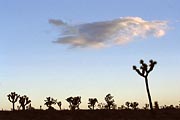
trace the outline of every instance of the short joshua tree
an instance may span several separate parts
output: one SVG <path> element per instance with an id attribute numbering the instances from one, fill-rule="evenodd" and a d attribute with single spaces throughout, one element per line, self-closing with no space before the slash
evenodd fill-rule
<path id="1" fill-rule="evenodd" d="M 50 97 L 46 97 L 46 100 L 44 100 L 45 102 L 44 106 L 45 104 L 48 108 L 48 110 L 53 110 L 55 108 L 51 106 L 54 105 L 57 103 L 57 99 L 56 101 L 55 99 Z"/>
<path id="2" fill-rule="evenodd" d="M 104 103 L 98 103 L 97 107 L 100 109 L 105 109 L 106 104 Z"/>
<path id="3" fill-rule="evenodd" d="M 94 111 L 95 104 L 99 102 L 98 101 L 96 98 L 89 98 L 89 102 L 88 105 L 89 103 L 88 107 L 89 109 L 93 109 Z"/>
<path id="4" fill-rule="evenodd" d="M 81 104 L 81 97 L 79 96 L 75 97 L 70 97 L 65 100 L 68 102 L 69 102 L 69 106 L 70 110 L 74 110 L 79 109 L 79 105 Z"/>
<path id="5" fill-rule="evenodd" d="M 146 103 L 143 108 L 145 110 L 147 110 L 149 108 L 149 104 Z"/>
<path id="6" fill-rule="evenodd" d="M 22 106 L 22 110 L 25 110 L 26 106 L 27 105 L 31 103 L 31 100 L 29 100 L 29 96 L 28 98 L 25 94 L 24 96 L 21 96 L 19 100 L 20 106 L 21 108 Z"/>
<path id="7" fill-rule="evenodd" d="M 132 109 L 136 110 L 139 104 L 138 102 L 132 102 L 131 104 L 130 102 L 130 107 L 132 107 Z"/>
<path id="8" fill-rule="evenodd" d="M 60 110 L 61 110 L 61 109 L 62 104 L 60 100 L 58 103 L 57 101 L 57 104 Z"/>
<path id="9" fill-rule="evenodd" d="M 21 95 L 19 95 L 14 92 L 12 92 L 8 95 L 7 96 L 9 101 L 12 102 L 13 106 L 12 110 L 14 111 L 15 109 L 15 104 L 20 96 Z"/>
<path id="10" fill-rule="evenodd" d="M 118 110 L 128 109 L 123 105 L 122 104 L 119 108 L 118 106 Z"/>
<path id="11" fill-rule="evenodd" d="M 127 107 L 125 108 L 129 109 L 130 107 L 130 102 L 127 101 L 125 104 Z"/>
<path id="12" fill-rule="evenodd" d="M 156 61 L 152 60 L 149 61 L 150 64 L 148 66 L 146 63 L 145 64 L 143 60 L 140 60 L 140 63 L 141 65 L 139 70 L 136 66 L 133 66 L 133 70 L 134 70 L 141 76 L 145 79 L 146 88 L 148 96 L 149 101 L 150 109 L 153 110 L 153 108 L 150 92 L 148 82 L 148 77 L 149 73 L 153 70 L 154 66 L 158 63 Z"/>
<path id="13" fill-rule="evenodd" d="M 34 106 L 33 108 L 31 104 L 30 102 L 30 104 L 26 106 L 26 110 L 35 110 Z"/>
<path id="14" fill-rule="evenodd" d="M 110 95 L 112 94 L 107 94 L 105 98 L 106 103 L 107 103 L 106 107 L 109 109 L 113 108 L 114 104 L 115 106 L 113 96 Z"/>
<path id="15" fill-rule="evenodd" d="M 154 103 L 154 107 L 157 111 L 159 109 L 159 105 L 158 101 L 155 101 Z"/>

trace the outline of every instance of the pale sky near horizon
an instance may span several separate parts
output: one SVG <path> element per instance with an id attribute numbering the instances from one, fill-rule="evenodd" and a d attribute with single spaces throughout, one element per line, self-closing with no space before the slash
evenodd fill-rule
<path id="1" fill-rule="evenodd" d="M 10 110 L 12 106 L 6 97 L 12 90 L 19 94 L 29 96 L 32 101 L 32 106 L 38 109 L 41 104 L 45 110 L 44 101 L 47 95 L 63 102 L 62 108 L 68 108 L 68 104 L 65 99 L 71 96 L 82 96 L 82 103 L 79 108 L 87 108 L 88 97 L 96 97 L 99 102 L 105 102 L 104 98 L 106 94 L 111 93 L 114 97 L 116 105 L 120 106 L 127 101 L 135 101 L 139 102 L 141 107 L 148 102 L 147 94 L 145 88 L 144 80 L 136 72 L 132 70 L 132 65 L 139 65 L 139 60 L 144 59 L 147 64 L 150 59 L 156 60 L 158 63 L 150 74 L 149 79 L 150 88 L 153 101 L 159 101 L 159 105 L 170 104 L 178 105 L 180 100 L 180 79 L 180 53 L 180 13 L 179 0 L 106 0 L 48 0 L 31 0 L 27 1 L 21 0 L 0 0 L 0 14 L 1 18 L 0 27 L 0 82 L 0 109 L 5 109 Z"/>

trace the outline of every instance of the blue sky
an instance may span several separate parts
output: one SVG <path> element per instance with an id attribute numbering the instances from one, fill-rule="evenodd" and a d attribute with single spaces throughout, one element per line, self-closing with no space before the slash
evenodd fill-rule
<path id="1" fill-rule="evenodd" d="M 149 77 L 149 82 L 153 101 L 159 101 L 159 105 L 179 104 L 180 99 L 179 92 L 180 77 L 179 73 L 180 69 L 180 57 L 179 53 L 180 49 L 179 33 L 180 29 L 179 0 L 151 0 L 147 1 L 141 0 L 134 0 L 133 2 L 129 0 L 113 0 L 109 1 L 99 0 L 78 0 L 74 1 L 70 0 L 39 0 L 37 1 L 33 0 L 29 1 L 17 0 L 12 1 L 8 0 L 5 1 L 1 0 L 0 5 L 1 26 L 0 33 L 0 61 L 1 65 L 0 70 L 0 109 L 10 109 L 11 105 L 5 96 L 12 91 L 14 91 L 22 95 L 27 94 L 32 101 L 32 105 L 37 108 L 44 103 L 45 97 L 50 96 L 62 101 L 63 103 L 63 108 L 67 108 L 68 104 L 64 99 L 70 96 L 82 95 L 82 103 L 81 108 L 87 108 L 88 97 L 97 97 L 100 102 L 104 102 L 104 96 L 110 92 L 113 96 L 118 107 L 126 101 L 138 101 L 142 106 L 148 102 L 143 79 L 132 70 L 132 65 L 139 65 L 139 60 L 143 59 L 147 62 L 151 59 L 155 59 L 158 63 L 154 70 Z M 69 26 L 73 26 L 87 25 L 88 22 L 96 25 L 97 22 L 104 22 L 116 20 L 121 20 L 128 17 L 134 18 L 137 17 L 149 22 L 156 21 L 167 21 L 167 29 L 164 30 L 165 34 L 159 37 L 154 37 L 151 34 L 144 37 L 133 38 L 131 41 L 124 44 L 111 44 L 110 47 L 95 48 L 90 46 L 82 47 L 75 47 L 71 48 L 71 41 L 64 44 L 52 43 L 62 36 L 61 28 L 48 23 L 50 19 L 61 21 Z M 82 32 L 87 34 L 91 30 L 86 30 Z"/>

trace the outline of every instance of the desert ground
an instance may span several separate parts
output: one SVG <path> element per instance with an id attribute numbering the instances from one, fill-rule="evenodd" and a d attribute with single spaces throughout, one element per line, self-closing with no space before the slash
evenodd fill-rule
<path id="1" fill-rule="evenodd" d="M 172 109 L 174 110 L 159 110 L 152 112 L 148 110 L 75 110 L 77 111 L 63 110 L 59 111 L 55 110 L 50 111 L 48 110 L 39 110 L 19 111 L 0 111 L 0 120 L 180 120 L 180 110 L 176 109 Z"/>

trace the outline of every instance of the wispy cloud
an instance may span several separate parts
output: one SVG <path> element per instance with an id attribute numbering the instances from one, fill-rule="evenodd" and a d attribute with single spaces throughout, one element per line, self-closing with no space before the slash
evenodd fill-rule
<path id="1" fill-rule="evenodd" d="M 62 20 L 50 19 L 49 18 L 49 23 L 54 25 L 57 26 L 62 26 L 66 25 Z"/>
<path id="2" fill-rule="evenodd" d="M 141 38 L 145 39 L 146 37 L 153 36 L 158 38 L 164 36 L 166 32 L 168 26 L 167 25 L 167 21 L 157 21 L 159 20 L 153 21 L 146 21 L 139 17 L 123 17 L 121 18 L 109 21 L 105 21 L 89 23 L 84 24 L 72 25 L 66 23 L 60 20 L 52 19 L 49 20 L 49 23 L 59 28 L 60 30 L 60 35 L 54 43 L 64 44 L 68 45 L 72 47 L 88 47 L 99 48 L 116 45 L 119 45 L 131 42 L 137 38 Z"/>

